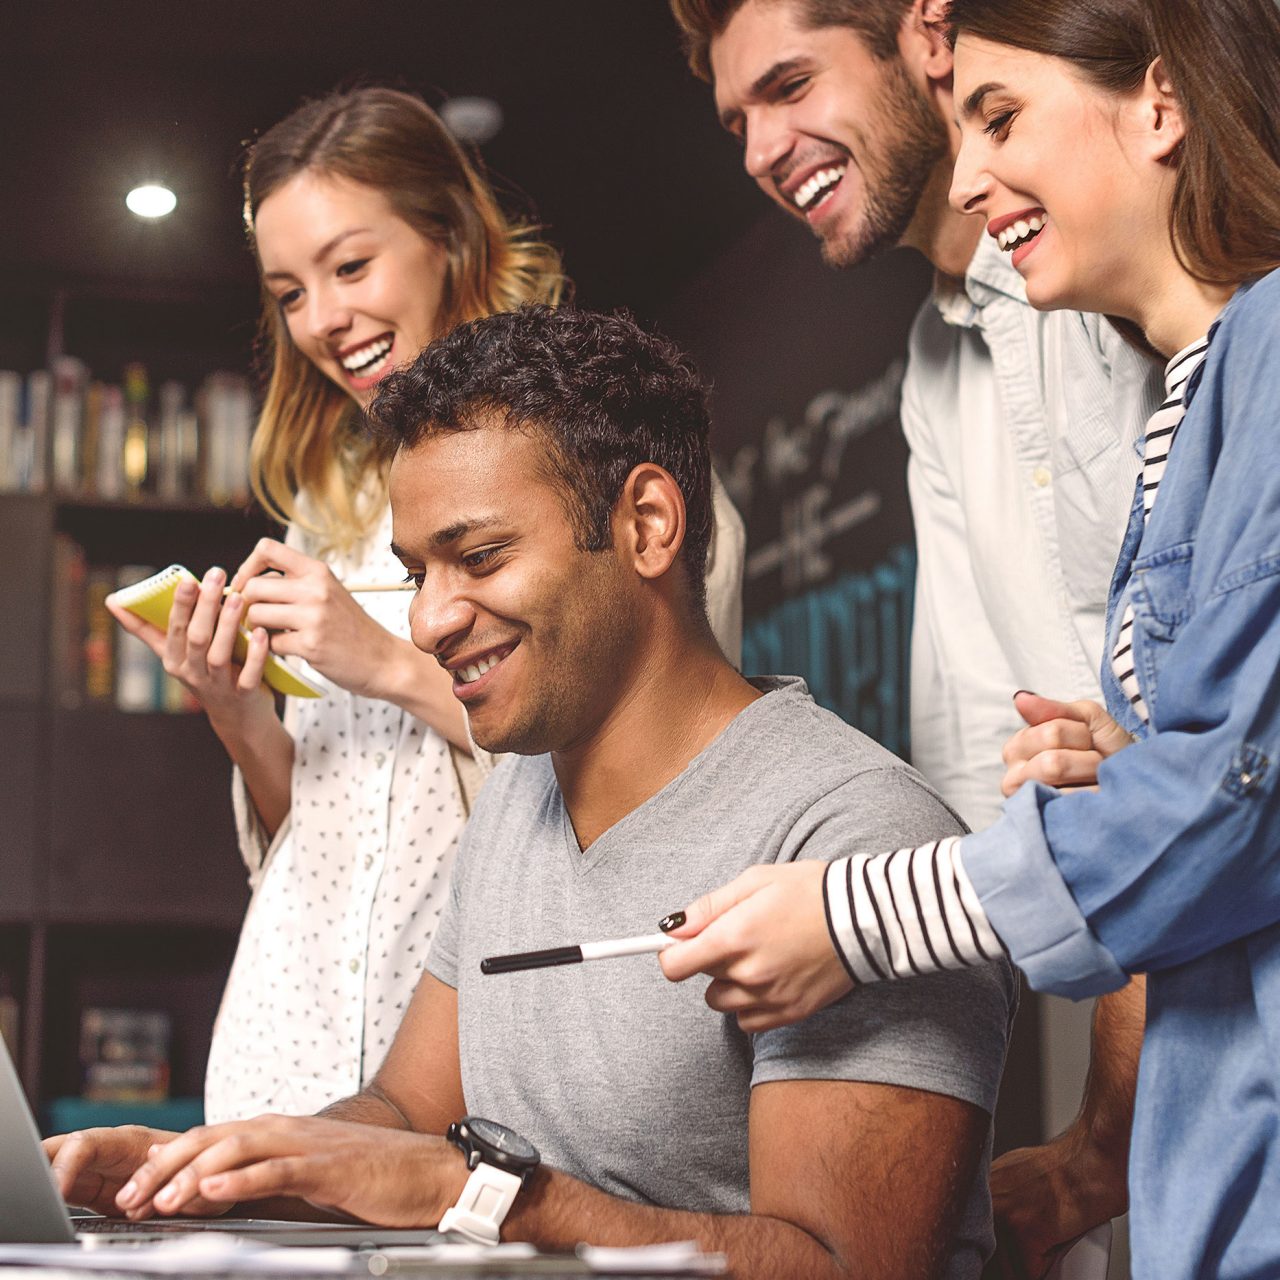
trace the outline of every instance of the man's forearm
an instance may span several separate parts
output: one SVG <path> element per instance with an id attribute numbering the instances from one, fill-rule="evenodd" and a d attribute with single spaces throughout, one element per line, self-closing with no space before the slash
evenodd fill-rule
<path id="1" fill-rule="evenodd" d="M 1125 1181 L 1139 1062 L 1145 1027 L 1146 984 L 1144 976 L 1138 975 L 1119 991 L 1099 998 L 1094 1015 L 1091 1061 L 1085 1092 L 1077 1124 L 1082 1131 L 1081 1135 L 1114 1170 L 1122 1188 Z"/>
<path id="2" fill-rule="evenodd" d="M 358 1094 L 336 1101 L 323 1109 L 317 1114 L 325 1118 L 385 1128 L 409 1130 L 413 1128 L 403 1111 L 374 1080 L 366 1085 Z"/>
<path id="3" fill-rule="evenodd" d="M 832 1280 L 850 1275 L 850 1259 L 839 1257 L 831 1247 L 795 1223 L 766 1215 L 698 1213 L 640 1204 L 613 1196 L 558 1170 L 543 1168 L 536 1173 L 529 1188 L 519 1195 L 501 1231 L 506 1241 L 527 1241 L 546 1251 L 571 1251 L 582 1241 L 609 1247 L 639 1246 L 675 1240 L 693 1240 L 705 1252 L 726 1254 L 729 1272 L 738 1280 L 802 1274 L 808 1280 Z"/>
<path id="4" fill-rule="evenodd" d="M 1145 979 L 1139 975 L 1119 991 L 1099 999 L 1094 1018 L 1091 1066 L 1082 1105 L 1075 1120 L 1062 1134 L 1044 1145 L 1006 1153 L 992 1166 L 991 1183 L 993 1206 L 1002 1252 L 1008 1252 L 1028 1274 L 1041 1275 L 1062 1248 L 1088 1230 L 1124 1213 L 1128 1207 L 1127 1166 L 1136 1077 L 1145 1019 Z"/>

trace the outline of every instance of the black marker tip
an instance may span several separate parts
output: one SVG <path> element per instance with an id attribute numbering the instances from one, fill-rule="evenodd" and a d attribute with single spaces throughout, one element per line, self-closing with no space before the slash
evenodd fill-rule
<path id="1" fill-rule="evenodd" d="M 479 961 L 482 974 L 499 974 L 583 962 L 581 947 L 575 945 L 529 952 L 487 957 Z"/>

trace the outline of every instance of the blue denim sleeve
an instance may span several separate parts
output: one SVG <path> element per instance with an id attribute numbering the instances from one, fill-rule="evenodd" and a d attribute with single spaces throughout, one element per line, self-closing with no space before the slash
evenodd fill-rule
<path id="1" fill-rule="evenodd" d="M 1181 964 L 1280 920 L 1280 796 L 1276 764 L 1280 747 L 1280 571 L 1217 598 L 1187 625 L 1170 653 L 1160 680 L 1167 727 L 1103 763 L 1097 793 L 1059 793 L 1043 786 L 1025 787 L 1011 799 L 997 825 L 963 842 L 964 865 L 995 929 L 1034 987 L 1077 998 L 1118 987 L 1125 974 Z"/>
<path id="2" fill-rule="evenodd" d="M 1127 972 L 1146 972 L 1184 963 L 1280 921 L 1280 501 L 1280 456 L 1275 449 L 1275 407 L 1280 401 L 1280 367 L 1257 345 L 1265 330 L 1277 329 L 1275 307 L 1200 393 L 1213 398 L 1213 420 L 1205 425 L 1203 483 L 1189 496 L 1198 506 L 1188 541 L 1149 558 L 1141 588 L 1158 617 L 1146 641 L 1163 650 L 1149 665 L 1155 733 L 1102 764 L 1097 793 L 1060 793 L 1044 787 L 1025 787 L 1008 803 L 997 825 L 962 842 L 963 862 L 993 926 L 1034 987 L 1077 998 L 1114 988 Z"/>

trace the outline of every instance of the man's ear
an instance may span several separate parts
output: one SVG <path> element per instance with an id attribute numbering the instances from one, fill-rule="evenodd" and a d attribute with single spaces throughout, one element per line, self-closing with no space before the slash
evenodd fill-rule
<path id="1" fill-rule="evenodd" d="M 953 52 L 946 38 L 946 17 L 949 0 L 915 0 L 904 21 L 899 42 L 901 52 L 909 67 L 919 65 L 925 76 L 934 81 L 948 81 L 953 71 Z"/>
<path id="2" fill-rule="evenodd" d="M 1156 58 L 1148 68 L 1140 92 L 1140 121 L 1152 159 L 1169 162 L 1186 135 L 1186 121 L 1181 105 L 1161 58 Z"/>
<path id="3" fill-rule="evenodd" d="M 642 463 L 633 469 L 625 482 L 615 515 L 615 535 L 620 539 L 619 550 L 643 579 L 656 580 L 664 576 L 677 558 L 686 534 L 686 511 L 682 492 L 671 474 L 655 463 Z"/>

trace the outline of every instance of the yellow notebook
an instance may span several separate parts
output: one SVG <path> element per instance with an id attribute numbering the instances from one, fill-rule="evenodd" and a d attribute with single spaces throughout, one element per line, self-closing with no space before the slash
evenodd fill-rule
<path id="1" fill-rule="evenodd" d="M 182 565 L 172 565 L 140 582 L 115 592 L 115 599 L 125 608 L 161 629 L 166 629 L 176 587 L 182 580 L 198 583 L 198 579 Z M 275 655 L 268 655 L 263 676 L 264 682 L 275 691 L 290 696 L 312 698 L 324 696 L 325 691 Z M 249 633 L 242 625 L 235 643 L 234 655 L 236 662 L 243 663 L 248 651 Z"/>

